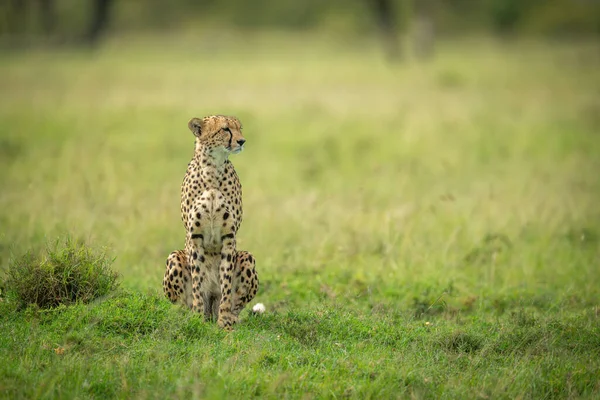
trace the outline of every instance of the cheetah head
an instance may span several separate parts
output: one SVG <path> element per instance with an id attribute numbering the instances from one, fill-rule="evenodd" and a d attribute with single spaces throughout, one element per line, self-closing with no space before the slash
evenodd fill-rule
<path id="1" fill-rule="evenodd" d="M 192 118 L 188 124 L 189 128 L 196 137 L 196 148 L 205 147 L 209 148 L 214 152 L 222 152 L 226 154 L 237 154 L 243 150 L 243 146 L 246 141 L 241 132 L 242 127 L 240 121 L 235 117 L 229 116 L 215 115 L 202 118 Z"/>

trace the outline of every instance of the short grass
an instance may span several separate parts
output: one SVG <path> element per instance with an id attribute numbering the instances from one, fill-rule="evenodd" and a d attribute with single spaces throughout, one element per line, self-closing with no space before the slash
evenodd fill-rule
<path id="1" fill-rule="evenodd" d="M 68 235 L 82 239 L 93 248 L 108 246 L 116 257 L 113 267 L 122 277 L 121 289 L 95 302 L 45 310 L 31 307 L 17 313 L 8 298 L 0 297 L 0 396 L 7 398 L 410 398 L 597 398 L 600 393 L 600 56 L 598 43 L 499 43 L 485 39 L 439 43 L 436 60 L 387 65 L 374 41 L 275 34 L 113 39 L 95 53 L 68 49 L 5 54 L 0 60 L 0 263 L 6 269 L 12 257 Z M 192 136 L 185 126 L 190 117 L 213 113 L 234 114 L 241 118 L 248 143 L 244 152 L 232 158 L 244 187 L 245 216 L 237 246 L 255 254 L 261 286 L 255 302 L 265 303 L 267 312 L 256 317 L 244 312 L 236 331 L 227 334 L 163 299 L 161 285 L 165 256 L 183 245 L 184 233 L 179 214 L 179 186 L 192 151 Z"/>

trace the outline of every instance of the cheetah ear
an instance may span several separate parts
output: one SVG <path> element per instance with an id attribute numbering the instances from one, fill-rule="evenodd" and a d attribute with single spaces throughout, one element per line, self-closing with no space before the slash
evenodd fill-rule
<path id="1" fill-rule="evenodd" d="M 188 127 L 193 134 L 197 137 L 201 136 L 203 122 L 201 119 L 197 118 L 193 118 L 188 122 Z"/>

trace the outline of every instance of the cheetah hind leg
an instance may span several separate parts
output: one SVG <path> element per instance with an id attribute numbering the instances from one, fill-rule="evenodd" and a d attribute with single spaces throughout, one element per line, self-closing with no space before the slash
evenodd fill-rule
<path id="1" fill-rule="evenodd" d="M 191 281 L 191 272 L 187 256 L 184 250 L 178 250 L 171 253 L 168 257 L 166 263 L 166 269 L 163 281 L 163 290 L 167 298 L 173 303 L 179 303 L 187 306 L 191 308 L 192 304 Z"/>
<path id="2" fill-rule="evenodd" d="M 191 270 L 187 260 L 187 256 L 184 250 L 179 250 L 171 253 L 167 259 L 166 266 L 166 270 L 163 281 L 163 289 L 166 297 L 173 303 L 180 303 L 192 309 L 193 299 L 191 291 Z M 236 256 L 234 280 L 235 295 L 233 301 L 233 315 L 238 316 L 243 309 L 255 296 L 257 292 L 259 283 L 258 277 L 255 268 L 255 260 L 251 253 L 244 251 L 237 251 Z M 205 301 L 205 307 L 204 312 L 207 319 L 209 320 L 217 318 L 219 305 L 219 298 L 215 296 L 209 296 Z"/>
<path id="3" fill-rule="evenodd" d="M 255 268 L 255 260 L 251 253 L 244 251 L 237 251 L 236 256 L 234 279 L 234 288 L 233 307 L 232 312 L 237 317 L 243 309 L 255 296 L 258 290 L 259 280 Z"/>

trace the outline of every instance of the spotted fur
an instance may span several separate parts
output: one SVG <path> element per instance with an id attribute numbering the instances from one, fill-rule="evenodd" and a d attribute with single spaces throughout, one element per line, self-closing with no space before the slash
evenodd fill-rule
<path id="1" fill-rule="evenodd" d="M 187 125 L 196 138 L 194 155 L 188 166 L 181 188 L 181 217 L 186 230 L 186 250 L 173 251 L 167 259 L 163 287 L 166 296 L 174 303 L 181 302 L 197 313 L 203 313 L 207 319 L 216 318 L 220 327 L 230 330 L 237 321 L 240 312 L 256 295 L 259 283 L 255 268 L 255 259 L 249 252 L 236 249 L 236 235 L 242 221 L 243 214 L 241 185 L 232 163 L 228 160 L 228 156 L 242 151 L 245 140 L 242 134 L 240 121 L 234 117 L 215 115 L 201 119 L 193 118 Z"/>

